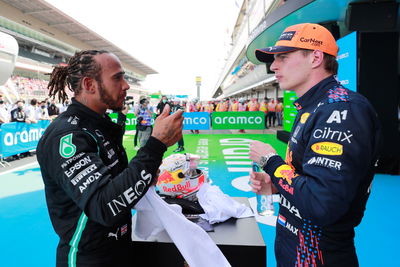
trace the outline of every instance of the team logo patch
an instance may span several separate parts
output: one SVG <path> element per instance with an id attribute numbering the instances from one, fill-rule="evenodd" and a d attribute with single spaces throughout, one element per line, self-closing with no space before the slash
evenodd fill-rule
<path id="1" fill-rule="evenodd" d="M 290 186 L 292 183 L 292 179 L 298 176 L 298 174 L 295 174 L 294 169 L 293 169 L 288 165 L 284 164 L 284 165 L 279 166 L 276 170 L 274 174 L 276 177 L 285 179 Z"/>
<path id="2" fill-rule="evenodd" d="M 72 133 L 61 138 L 60 141 L 59 151 L 60 155 L 64 158 L 69 158 L 75 155 L 76 151 L 76 146 L 72 143 L 72 139 L 73 135 Z"/>
<path id="3" fill-rule="evenodd" d="M 288 41 L 292 40 L 292 39 L 294 36 L 296 32 L 297 31 L 286 31 L 288 32 L 283 32 L 279 38 L 279 41 L 283 40 Z"/>
<path id="4" fill-rule="evenodd" d="M 301 115 L 300 121 L 303 125 L 305 123 L 310 115 L 310 113 L 305 113 Z"/>
<path id="5" fill-rule="evenodd" d="M 343 146 L 340 144 L 335 143 L 331 142 L 320 142 L 312 145 L 311 148 L 315 153 L 323 155 L 342 155 L 343 153 Z"/>

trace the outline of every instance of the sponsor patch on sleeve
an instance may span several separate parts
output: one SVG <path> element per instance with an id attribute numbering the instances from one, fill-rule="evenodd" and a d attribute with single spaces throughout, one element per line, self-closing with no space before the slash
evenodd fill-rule
<path id="1" fill-rule="evenodd" d="M 323 155 L 342 155 L 343 153 L 343 146 L 340 144 L 335 143 L 331 142 L 319 142 L 312 145 L 311 148 L 315 153 Z"/>
<path id="2" fill-rule="evenodd" d="M 76 151 L 76 146 L 72 143 L 72 139 L 73 135 L 72 133 L 69 134 L 64 136 L 60 138 L 59 153 L 63 158 L 69 158 L 75 155 Z"/>

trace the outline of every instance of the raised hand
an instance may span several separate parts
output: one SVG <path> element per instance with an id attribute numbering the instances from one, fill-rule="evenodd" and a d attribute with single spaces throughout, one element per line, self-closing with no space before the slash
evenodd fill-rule
<path id="1" fill-rule="evenodd" d="M 167 103 L 164 108 L 163 112 L 158 116 L 155 122 L 152 134 L 152 136 L 156 138 L 162 142 L 168 147 L 176 143 L 180 139 L 182 138 L 182 130 L 184 117 L 183 116 L 183 111 L 181 110 L 176 111 L 174 114 L 170 115 L 170 107 Z"/>

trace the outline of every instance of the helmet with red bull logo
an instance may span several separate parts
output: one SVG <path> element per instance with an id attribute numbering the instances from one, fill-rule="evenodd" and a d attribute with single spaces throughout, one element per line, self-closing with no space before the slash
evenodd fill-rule
<path id="1" fill-rule="evenodd" d="M 184 154 L 173 154 L 164 159 L 160 167 L 160 173 L 158 178 L 157 187 L 161 195 L 163 195 L 174 198 L 186 199 L 192 201 L 196 201 L 197 199 L 196 194 L 202 185 L 208 181 L 207 175 L 201 170 L 197 168 L 201 158 L 197 155 L 186 153 Z"/>

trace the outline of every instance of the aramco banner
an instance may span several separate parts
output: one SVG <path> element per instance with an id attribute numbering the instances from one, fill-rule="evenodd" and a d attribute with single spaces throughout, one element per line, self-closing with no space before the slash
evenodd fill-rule
<path id="1" fill-rule="evenodd" d="M 210 128 L 210 120 L 209 113 L 207 112 L 195 112 L 187 113 L 189 112 L 184 112 L 183 117 L 184 115 L 184 120 L 183 124 L 184 124 L 183 130 L 209 130 Z M 126 124 L 126 130 L 136 130 L 136 124 L 137 122 L 135 114 L 131 113 L 127 113 Z M 117 113 L 111 113 L 109 115 L 113 122 L 117 123 Z M 152 119 L 152 126 L 154 123 L 155 119 Z"/>
<path id="2" fill-rule="evenodd" d="M 39 140 L 50 123 L 50 120 L 43 120 L 36 123 L 29 124 L 18 122 L 5 123 L 1 125 L 1 129 L 0 136 L 1 140 L 0 147 L 0 153 L 2 157 L 6 157 L 14 155 L 36 149 Z"/>
<path id="3" fill-rule="evenodd" d="M 212 128 L 215 129 L 265 129 L 265 116 L 264 112 L 260 111 L 248 111 L 244 112 L 212 112 Z"/>
<path id="4" fill-rule="evenodd" d="M 184 119 L 183 125 L 183 130 L 209 130 L 210 128 L 210 114 L 207 112 L 185 112 L 183 113 Z"/>

